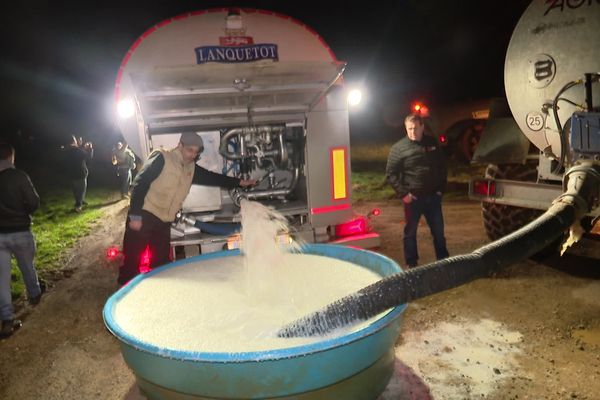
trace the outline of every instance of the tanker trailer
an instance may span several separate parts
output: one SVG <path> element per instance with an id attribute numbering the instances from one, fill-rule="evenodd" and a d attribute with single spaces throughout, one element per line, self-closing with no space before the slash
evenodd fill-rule
<path id="1" fill-rule="evenodd" d="M 469 190 L 470 198 L 482 201 L 482 213 L 486 232 L 492 240 L 505 236 L 538 217 L 562 193 L 565 174 L 578 165 L 598 165 L 600 161 L 600 87 L 598 80 L 600 69 L 600 1 L 546 1 L 536 0 L 528 7 L 515 28 L 508 47 L 504 71 L 506 99 L 493 99 L 489 117 L 472 162 L 488 164 L 485 178 L 472 179 Z M 595 240 L 599 239 L 600 227 L 597 222 L 600 209 L 589 210 L 575 236 Z M 559 240 L 547 249 L 551 253 L 558 248 Z M 598 257 L 597 241 L 594 246 L 596 250 L 594 257 Z"/>
<path id="2" fill-rule="evenodd" d="M 186 256 L 239 246 L 239 237 L 235 233 L 240 224 L 239 203 L 243 199 L 257 200 L 274 208 L 287 217 L 294 231 L 292 236 L 307 242 L 333 242 L 364 247 L 376 247 L 380 243 L 378 234 L 371 232 L 368 217 L 353 214 L 351 200 L 350 146 L 348 108 L 342 75 L 347 63 L 338 60 L 320 35 L 302 23 L 287 16 L 262 10 L 220 8 L 187 13 L 158 23 L 142 35 L 131 47 L 122 61 L 117 77 L 114 96 L 119 128 L 130 147 L 145 159 L 155 149 L 176 147 L 181 132 L 197 132 L 203 139 L 205 149 L 198 163 L 209 170 L 246 179 L 257 179 L 259 184 L 247 190 L 224 191 L 218 188 L 193 185 L 181 211 L 181 216 L 172 228 L 172 245 L 175 250 L 183 250 Z"/>

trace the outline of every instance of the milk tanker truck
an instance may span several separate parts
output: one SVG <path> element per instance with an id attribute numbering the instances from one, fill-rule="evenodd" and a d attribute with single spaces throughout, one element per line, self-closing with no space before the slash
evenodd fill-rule
<path id="1" fill-rule="evenodd" d="M 563 0 L 542 1 L 536 0 L 528 8 L 516 26 L 507 50 L 504 73 L 507 102 L 497 98 L 491 103 L 490 114 L 472 161 L 488 164 L 485 177 L 472 179 L 469 190 L 471 198 L 481 201 L 485 229 L 489 237 L 495 240 L 512 232 L 541 215 L 562 192 L 571 171 L 586 168 L 593 172 L 600 164 L 600 87 L 599 83 L 600 63 L 600 0 L 569 1 Z M 574 238 L 599 239 L 600 235 L 598 199 L 597 198 L 578 225 L 571 230 Z M 552 250 L 562 240 L 558 239 L 548 250 Z"/>
<path id="2" fill-rule="evenodd" d="M 215 172 L 246 179 L 258 179 L 258 184 L 250 189 L 226 191 L 219 188 L 194 185 L 184 203 L 178 221 L 172 227 L 172 246 L 176 253 L 187 256 L 239 246 L 240 203 L 242 199 L 256 200 L 273 207 L 288 218 L 293 229 L 292 235 L 307 242 L 333 242 L 364 247 L 376 247 L 380 237 L 370 230 L 369 218 L 353 213 L 351 200 L 350 146 L 347 95 L 342 76 L 347 63 L 339 61 L 320 35 L 302 23 L 287 16 L 262 10 L 221 8 L 187 13 L 160 22 L 141 35 L 125 55 L 117 75 L 114 97 L 120 131 L 131 148 L 144 159 L 155 149 L 176 147 L 181 132 L 197 132 L 203 139 L 205 149 L 198 164 Z"/>

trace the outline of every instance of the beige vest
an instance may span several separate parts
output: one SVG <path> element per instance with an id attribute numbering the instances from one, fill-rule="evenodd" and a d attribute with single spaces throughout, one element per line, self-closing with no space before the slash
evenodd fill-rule
<path id="1" fill-rule="evenodd" d="M 195 170 L 195 163 L 184 163 L 181 152 L 176 148 L 171 150 L 165 150 L 161 149 L 155 151 L 160 151 L 164 158 L 164 166 L 160 174 L 151 184 L 144 201 L 143 209 L 151 213 L 166 223 L 174 221 L 178 210 L 181 209 L 183 203 L 190 190 Z"/>

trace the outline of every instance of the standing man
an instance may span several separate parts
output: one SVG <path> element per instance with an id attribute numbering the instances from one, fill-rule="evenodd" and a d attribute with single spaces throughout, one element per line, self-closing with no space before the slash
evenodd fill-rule
<path id="1" fill-rule="evenodd" d="M 170 150 L 154 150 L 134 180 L 123 245 L 124 263 L 119 269 L 118 283 L 123 285 L 140 273 L 138 268 L 141 255 L 147 246 L 151 247 L 151 268 L 169 263 L 170 237 L 170 227 L 189 192 L 192 184 L 197 184 L 230 188 L 251 186 L 257 182 L 253 180 L 243 180 L 215 173 L 198 166 L 196 162 L 204 148 L 202 138 L 194 132 L 182 133 L 178 146 Z"/>
<path id="2" fill-rule="evenodd" d="M 0 142 L 0 198 L 0 316 L 2 323 L 0 333 L 1 338 L 9 337 L 17 329 L 21 326 L 21 321 L 15 319 L 11 295 L 11 257 L 15 257 L 26 287 L 29 303 L 35 305 L 39 303 L 42 293 L 33 261 L 36 249 L 35 240 L 30 228 L 31 224 L 31 215 L 39 206 L 39 197 L 28 175 L 24 172 L 14 168 L 14 149 L 8 144 Z"/>
<path id="3" fill-rule="evenodd" d="M 135 168 L 135 154 L 129 149 L 128 145 L 120 141 L 119 140 L 113 150 L 112 157 L 112 164 L 116 166 L 117 170 L 117 176 L 119 179 L 119 184 L 121 196 L 121 199 L 129 198 L 129 191 L 132 180 L 132 172 Z"/>
<path id="4" fill-rule="evenodd" d="M 405 261 L 408 268 L 416 267 L 419 260 L 416 234 L 421 215 L 423 215 L 430 229 L 437 259 L 442 259 L 449 256 L 444 235 L 444 225 L 441 202 L 446 185 L 447 173 L 445 154 L 437 144 L 434 138 L 424 134 L 424 122 L 419 114 L 410 114 L 405 119 L 405 127 L 408 135 L 392 145 L 386 167 L 386 179 L 403 203 L 405 219 L 404 235 L 403 240 Z"/>
<path id="5" fill-rule="evenodd" d="M 93 157 L 93 147 L 91 142 L 83 143 L 82 138 L 77 139 L 74 135 L 70 144 L 66 149 L 65 148 L 67 161 L 67 175 L 71 178 L 73 192 L 75 200 L 74 211 L 77 212 L 81 212 L 83 205 L 87 204 L 85 201 L 85 197 L 87 189 L 87 179 L 89 171 L 88 170 L 87 164 Z"/>

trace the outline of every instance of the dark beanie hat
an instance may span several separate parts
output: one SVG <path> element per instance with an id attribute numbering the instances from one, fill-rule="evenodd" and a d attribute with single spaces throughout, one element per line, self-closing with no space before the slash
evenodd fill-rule
<path id="1" fill-rule="evenodd" d="M 197 133 L 193 132 L 185 132 L 181 134 L 180 141 L 183 145 L 190 146 L 196 146 L 200 147 L 201 151 L 204 148 L 202 139 Z"/>

